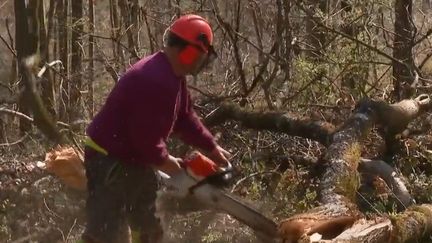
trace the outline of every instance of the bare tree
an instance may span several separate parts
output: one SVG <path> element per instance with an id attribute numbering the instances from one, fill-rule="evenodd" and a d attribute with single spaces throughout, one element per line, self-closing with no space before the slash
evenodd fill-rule
<path id="1" fill-rule="evenodd" d="M 40 30 L 42 50 L 42 57 L 41 64 L 45 64 L 46 62 L 50 61 L 50 58 L 55 58 L 56 56 L 55 47 L 51 49 L 50 44 L 53 36 L 54 24 L 55 21 L 54 16 L 56 6 L 58 1 L 50 0 L 49 4 L 49 8 L 47 14 L 47 19 L 45 19 L 45 11 L 44 4 L 40 4 L 38 13 L 38 17 L 40 25 Z M 49 69 L 44 72 L 44 78 L 42 84 L 42 98 L 45 105 L 47 109 L 51 114 L 55 115 L 55 101 L 54 97 L 55 93 L 55 81 L 53 73 Z M 55 41 L 55 46 L 57 45 L 57 41 Z"/>
<path id="2" fill-rule="evenodd" d="M 117 69 L 123 69 L 124 67 L 124 57 L 122 47 L 120 43 L 121 41 L 121 26 L 119 14 L 119 0 L 110 0 L 110 11 L 111 31 L 111 35 L 113 50 L 112 48 L 113 54 L 113 60 Z M 117 71 L 119 70 L 114 70 Z"/>
<path id="3" fill-rule="evenodd" d="M 87 103 L 88 115 L 93 118 L 94 112 L 94 84 L 93 86 L 94 80 L 94 42 L 95 40 L 93 34 L 94 34 L 95 24 L 95 11 L 94 7 L 95 3 L 93 0 L 88 0 L 89 18 L 89 34 L 90 32 L 89 39 L 88 55 L 89 59 L 89 77 L 87 82 L 88 94 L 87 99 Z"/>
<path id="4" fill-rule="evenodd" d="M 16 23 L 15 24 L 15 43 L 17 54 L 17 59 L 20 64 L 27 57 L 34 53 L 38 50 L 39 38 L 38 28 L 37 23 L 38 23 L 37 14 L 37 8 L 31 7 L 27 4 L 29 3 L 24 0 L 18 0 L 14 2 Z M 26 98 L 23 94 L 19 101 L 19 108 L 22 113 L 28 114 L 30 110 L 27 105 Z M 28 121 L 24 119 L 20 119 L 20 131 L 23 133 L 30 131 L 31 125 Z M 23 73 L 21 66 L 22 65 L 18 65 L 19 75 L 20 79 L 24 79 L 27 77 Z M 23 80 L 22 84 L 26 82 L 26 80 Z"/>
<path id="5" fill-rule="evenodd" d="M 137 0 L 119 0 L 118 4 L 119 4 L 121 14 L 123 21 L 124 28 L 126 32 L 128 42 L 128 46 L 130 55 L 130 60 L 131 58 L 133 62 L 137 61 L 138 57 L 137 50 L 139 49 L 138 42 L 138 33 L 140 25 L 138 17 L 139 4 Z"/>
<path id="6" fill-rule="evenodd" d="M 70 97 L 69 112 L 69 121 L 73 121 L 79 118 L 80 110 L 82 105 L 81 102 L 81 96 L 80 92 L 82 88 L 82 49 L 83 45 L 82 36 L 84 24 L 83 19 L 83 0 L 73 0 L 71 4 L 72 10 L 72 36 L 71 43 L 72 41 L 71 56 L 71 68 L 72 78 L 69 84 L 69 93 Z"/>
<path id="7" fill-rule="evenodd" d="M 68 12 L 69 14 L 69 0 L 59 0 L 57 6 L 56 12 L 58 20 L 58 36 L 59 48 L 58 48 L 60 60 L 62 61 L 63 65 L 63 69 L 61 73 L 61 80 L 58 85 L 59 89 L 59 119 L 65 121 L 66 121 L 68 116 L 67 111 L 69 100 L 68 86 L 70 75 L 70 71 L 69 53 L 70 43 L 69 38 L 70 34 Z"/>
<path id="8" fill-rule="evenodd" d="M 412 0 L 395 0 L 395 19 L 394 26 L 395 34 L 393 48 L 393 57 L 401 62 L 393 62 L 394 94 L 394 99 L 398 100 L 410 97 L 413 93 L 413 89 L 411 86 L 415 78 L 415 72 L 414 68 L 415 66 L 413 56 L 414 36 L 415 36 L 414 32 L 415 28 L 413 20 L 413 4 Z"/>

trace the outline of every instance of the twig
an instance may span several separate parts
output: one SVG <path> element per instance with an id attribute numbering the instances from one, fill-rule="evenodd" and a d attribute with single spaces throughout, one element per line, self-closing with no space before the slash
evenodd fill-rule
<path id="1" fill-rule="evenodd" d="M 11 242 L 12 243 L 22 243 L 31 242 L 32 239 L 38 236 L 47 234 L 50 231 L 51 227 L 49 227 L 41 230 L 39 229 L 35 232 Z"/>
<path id="2" fill-rule="evenodd" d="M 305 90 L 311 85 L 317 81 L 323 78 L 324 74 L 324 72 L 318 72 L 314 78 L 313 78 L 306 84 L 296 92 L 296 93 L 285 99 L 284 98 L 283 105 L 284 106 L 285 106 L 287 102 L 293 99 Z"/>
<path id="3" fill-rule="evenodd" d="M 30 117 L 20 112 L 12 110 L 2 107 L 0 107 L 0 113 L 5 113 L 14 115 L 27 120 L 31 122 L 33 122 L 33 118 Z"/>
<path id="4" fill-rule="evenodd" d="M 351 106 L 335 105 L 316 104 L 300 104 L 297 106 L 304 107 L 311 107 L 311 106 L 320 108 L 325 109 L 352 109 L 352 107 Z"/>
<path id="5" fill-rule="evenodd" d="M 237 187 L 246 180 L 256 176 L 268 174 L 280 174 L 280 172 L 276 171 L 265 171 L 263 172 L 259 172 L 253 173 L 243 178 L 242 178 L 236 182 L 236 183 L 231 190 L 231 193 L 234 192 Z"/>
<path id="6" fill-rule="evenodd" d="M 420 43 L 424 40 L 428 38 L 428 37 L 432 35 L 432 28 L 428 30 L 426 34 L 417 40 L 413 43 L 413 46 L 415 46 Z"/>
<path id="7" fill-rule="evenodd" d="M 4 87 L 10 91 L 12 94 L 13 92 L 13 91 L 11 87 L 0 81 L 0 86 Z"/>
<path id="8" fill-rule="evenodd" d="M 7 42 L 0 34 L 0 38 L 2 41 L 11 52 L 14 56 L 15 57 L 17 57 L 17 53 L 16 52 Z"/>
<path id="9" fill-rule="evenodd" d="M 77 219 L 75 217 L 73 224 L 69 230 L 68 235 L 67 233 L 65 242 L 67 242 L 72 232 L 72 231 L 75 227 L 77 223 Z"/>
<path id="10" fill-rule="evenodd" d="M 298 7 L 305 12 L 308 17 L 311 18 L 314 23 L 323 28 L 336 34 L 340 35 L 365 47 L 373 51 L 374 51 L 380 55 L 389 59 L 409 69 L 408 65 L 401 61 L 382 51 L 377 48 L 355 38 L 349 35 L 329 27 L 326 25 L 318 21 L 314 20 L 313 16 L 301 3 L 301 1 L 297 1 L 295 2 Z"/>
<path id="11" fill-rule="evenodd" d="M 45 198 L 43 198 L 44 205 L 45 207 L 48 211 L 49 212 L 54 216 L 58 218 L 63 220 L 65 218 L 61 216 L 55 212 L 51 209 L 49 207 L 47 203 Z"/>
<path id="12" fill-rule="evenodd" d="M 17 111 L 12 110 L 2 107 L 0 107 L 0 113 L 5 113 L 17 116 L 24 119 L 28 120 L 30 122 L 34 122 L 34 119 L 31 117 L 27 116 L 27 115 Z M 69 129 L 70 125 L 63 122 L 57 121 L 56 124 Z"/>
<path id="13" fill-rule="evenodd" d="M 196 91 L 206 97 L 211 98 L 216 98 L 216 95 L 211 94 L 207 93 L 192 85 L 188 85 L 188 88 L 192 90 Z"/>
<path id="14" fill-rule="evenodd" d="M 46 63 L 41 69 L 38 73 L 37 76 L 39 78 L 41 78 L 47 69 L 47 68 L 51 68 L 55 65 L 60 63 L 63 68 L 63 64 L 60 60 L 56 60 L 49 63 Z"/>
<path id="15" fill-rule="evenodd" d="M 132 56 L 132 57 L 140 59 L 138 58 L 140 58 L 135 51 L 130 50 L 128 47 L 121 43 L 119 39 L 117 38 L 101 36 L 89 33 L 82 33 L 95 38 L 110 40 L 115 41 L 118 45 L 127 50 Z"/>
<path id="16" fill-rule="evenodd" d="M 4 1 L 4 3 L 0 5 L 0 9 L 4 7 L 8 2 L 9 1 Z"/>
<path id="17" fill-rule="evenodd" d="M 377 87 L 379 82 L 382 80 L 389 71 L 391 67 L 390 65 L 385 71 L 374 83 L 369 86 L 371 86 L 365 93 L 367 94 L 372 91 L 372 89 L 380 90 Z"/>
<path id="18" fill-rule="evenodd" d="M 16 145 L 22 142 L 27 138 L 29 134 L 27 132 L 23 137 L 18 140 L 14 142 L 8 143 L 2 143 L 1 142 L 0 147 L 9 147 L 15 145 Z"/>
<path id="19" fill-rule="evenodd" d="M 217 20 L 219 25 L 226 31 L 231 42 L 233 49 L 236 66 L 239 77 L 240 77 L 241 87 L 243 97 L 246 97 L 249 89 L 246 80 L 246 75 L 244 71 L 244 64 L 242 60 L 241 59 L 241 55 L 240 50 L 238 44 L 238 36 L 233 33 L 235 31 L 231 25 L 221 18 L 217 5 L 216 1 L 211 1 L 213 8 L 213 12 Z M 236 11 L 237 11 L 236 22 L 236 29 L 238 29 L 239 25 L 240 6 L 240 2 L 239 1 Z"/>
<path id="20" fill-rule="evenodd" d="M 431 52 L 429 53 L 428 53 L 421 63 L 418 68 L 421 70 L 422 68 L 423 70 L 423 67 L 428 61 L 432 56 L 432 52 Z"/>
<path id="21" fill-rule="evenodd" d="M 13 38 L 12 37 L 9 27 L 9 18 L 6 18 L 5 21 L 5 23 L 7 31 L 9 38 L 10 44 L 12 48 L 12 49 L 16 50 L 15 49 L 14 43 L 15 43 Z"/>
<path id="22" fill-rule="evenodd" d="M 105 54 L 101 49 L 102 48 L 98 45 L 100 44 L 95 43 L 98 48 L 97 50 L 103 57 L 105 61 L 104 60 L 104 65 L 105 69 L 110 75 L 113 79 L 115 83 L 118 81 L 119 77 L 119 75 L 115 69 L 110 63 L 107 56 Z"/>
<path id="23" fill-rule="evenodd" d="M 270 56 L 267 56 L 260 68 L 257 74 L 253 80 L 252 81 L 251 85 L 247 91 L 246 94 L 246 96 L 250 94 L 254 89 L 262 78 L 262 76 L 267 69 L 268 63 L 269 65 Z M 278 45 L 276 40 L 269 53 L 269 54 L 273 54 L 276 50 L 278 46 Z"/>

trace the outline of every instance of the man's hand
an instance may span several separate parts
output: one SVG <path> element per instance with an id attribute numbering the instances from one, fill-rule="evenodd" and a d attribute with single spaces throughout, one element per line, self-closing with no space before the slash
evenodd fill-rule
<path id="1" fill-rule="evenodd" d="M 170 176 L 174 175 L 183 169 L 182 168 L 180 165 L 181 162 L 182 164 L 182 159 L 174 157 L 170 155 L 169 155 L 165 161 L 160 165 L 154 165 L 153 168 L 161 171 L 169 175 Z"/>
<path id="2" fill-rule="evenodd" d="M 228 158 L 232 155 L 230 153 L 218 145 L 217 145 L 215 149 L 214 149 L 210 152 L 209 157 L 221 167 L 226 167 L 230 164 L 227 158 Z"/>

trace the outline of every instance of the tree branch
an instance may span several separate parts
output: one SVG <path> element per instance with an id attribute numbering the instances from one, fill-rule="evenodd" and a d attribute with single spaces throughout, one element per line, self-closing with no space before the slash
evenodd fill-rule
<path id="1" fill-rule="evenodd" d="M 302 1 L 296 0 L 296 4 L 301 10 L 305 12 L 308 17 L 312 19 L 315 23 L 316 24 L 321 27 L 336 34 L 343 36 L 343 37 L 355 42 L 377 53 L 382 56 L 387 58 L 392 61 L 404 66 L 408 68 L 406 64 L 403 62 L 382 51 L 375 47 L 361 41 L 349 35 L 329 27 L 322 23 L 318 21 L 314 21 L 313 14 L 302 5 Z"/>
<path id="2" fill-rule="evenodd" d="M 415 241 L 432 231 L 432 205 L 412 206 L 403 213 L 392 218 L 379 218 L 375 220 L 366 221 L 364 216 L 355 204 L 356 193 L 359 186 L 359 176 L 357 171 L 361 158 L 361 142 L 375 124 L 386 126 L 389 119 L 399 120 L 403 116 L 401 123 L 395 121 L 393 125 L 398 124 L 392 129 L 399 129 L 401 124 L 405 124 L 405 119 L 414 119 L 421 111 L 420 107 L 410 106 L 424 99 L 412 100 L 404 100 L 398 103 L 385 106 L 372 100 L 364 100 L 360 102 L 349 120 L 336 132 L 332 136 L 332 141 L 323 159 L 326 167 L 320 181 L 320 206 L 301 214 L 295 215 L 281 222 L 279 229 L 282 238 L 290 242 L 310 242 L 312 237 L 318 237 L 318 240 L 324 239 L 330 242 L 404 242 L 411 240 Z M 397 187 L 402 190 L 401 194 L 407 196 L 402 185 L 396 180 Z M 390 170 L 380 174 L 384 177 L 389 176 Z M 394 182 L 394 178 L 387 178 L 390 184 Z M 409 197 L 403 199 L 409 201 Z M 414 109 L 403 109 L 409 107 Z"/>
<path id="3" fill-rule="evenodd" d="M 15 50 L 10 46 L 4 38 L 0 35 L 0 40 L 2 40 L 2 41 L 5 45 L 11 52 L 14 56 L 15 57 L 17 57 L 17 54 Z"/>
<path id="4" fill-rule="evenodd" d="M 250 128 L 258 130 L 267 130 L 284 133 L 289 135 L 307 138 L 318 141 L 325 145 L 329 143 L 330 135 L 334 132 L 334 127 L 332 124 L 320 121 L 315 121 L 308 118 L 301 117 L 286 113 L 287 112 L 258 112 L 248 111 L 239 107 L 239 106 L 232 104 L 224 104 L 203 121 L 209 126 L 214 126 L 222 123 L 228 120 L 231 120 L 239 122 L 247 128 Z"/>
<path id="5" fill-rule="evenodd" d="M 414 203 L 414 200 L 409 193 L 404 183 L 401 179 L 399 175 L 397 175 L 395 170 L 389 165 L 385 162 L 381 160 L 373 160 L 361 158 L 359 165 L 359 172 L 364 173 L 370 174 L 378 176 L 384 180 L 388 186 L 392 191 L 397 200 L 398 205 L 401 211 L 406 209 L 406 208 Z"/>

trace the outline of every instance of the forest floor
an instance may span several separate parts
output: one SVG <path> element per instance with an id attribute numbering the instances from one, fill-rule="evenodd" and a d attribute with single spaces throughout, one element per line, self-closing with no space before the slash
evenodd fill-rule
<path id="1" fill-rule="evenodd" d="M 231 122 L 222 127 L 215 128 L 216 132 L 223 132 L 219 142 L 234 153 L 233 163 L 241 169 L 241 174 L 229 189 L 276 222 L 292 215 L 317 206 L 320 165 L 316 162 L 325 151 L 325 147 L 310 140 L 273 133 L 248 130 Z M 0 148 L 0 242 L 76 242 L 84 230 L 85 220 L 84 215 L 85 193 L 75 191 L 65 186 L 54 176 L 39 168 L 37 164 L 45 160 L 45 153 L 51 149 L 36 133 L 20 145 L 4 146 Z M 166 230 L 168 239 L 173 242 L 258 242 L 252 230 L 227 215 L 208 212 L 197 212 L 184 215 L 174 215 Z M 432 148 L 432 134 L 422 134 L 403 140 L 404 150 L 393 160 L 393 166 L 405 176 L 408 188 L 418 203 L 430 203 L 432 199 Z M 383 215 L 396 213 L 390 190 L 381 190 L 374 184 L 359 190 L 359 206 L 368 215 Z M 374 132 L 365 141 L 364 157 L 371 158 L 379 154 L 380 141 Z"/>

